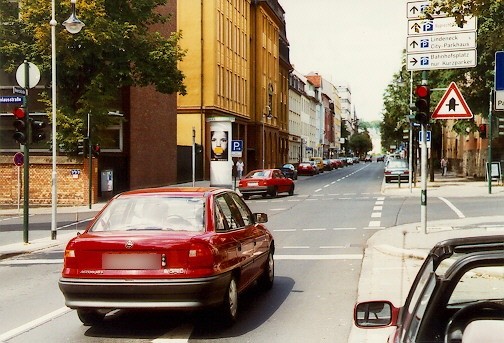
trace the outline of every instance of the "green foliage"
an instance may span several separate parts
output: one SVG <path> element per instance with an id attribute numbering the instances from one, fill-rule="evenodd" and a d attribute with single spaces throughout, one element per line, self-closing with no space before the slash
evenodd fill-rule
<path id="1" fill-rule="evenodd" d="M 108 112 L 120 110 L 124 88 L 131 86 L 152 86 L 160 93 L 169 94 L 178 92 L 185 95 L 184 75 L 178 68 L 178 64 L 186 54 L 180 47 L 181 32 L 175 32 L 166 36 L 152 29 L 168 22 L 169 17 L 160 14 L 159 8 L 166 4 L 166 0 L 99 0 L 97 1 L 79 1 L 77 5 L 77 15 L 86 25 L 80 33 L 73 35 L 66 31 L 61 24 L 71 14 L 70 1 L 56 1 L 56 38 L 58 117 L 58 144 L 63 144 L 66 150 L 75 150 L 77 140 L 84 136 L 87 114 L 92 113 L 93 131 L 104 128 L 112 122 Z M 24 59 L 36 64 L 39 68 L 47 89 L 41 100 L 47 104 L 48 115 L 51 111 L 50 85 L 51 75 L 51 1 L 21 0 L 21 11 L 18 19 L 16 6 L 11 6 L 10 0 L 0 0 L 0 16 L 3 22 L 11 23 L 0 27 L 0 68 L 11 74 Z"/>
<path id="2" fill-rule="evenodd" d="M 354 151 L 355 155 L 360 157 L 365 155 L 370 151 L 371 151 L 373 147 L 371 138 L 370 137 L 369 133 L 366 129 L 365 131 L 353 134 L 350 138 L 349 143 L 349 147 Z"/>

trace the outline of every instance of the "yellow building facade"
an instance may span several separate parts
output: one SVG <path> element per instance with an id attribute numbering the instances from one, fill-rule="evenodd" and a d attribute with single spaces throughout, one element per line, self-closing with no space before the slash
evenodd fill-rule
<path id="1" fill-rule="evenodd" d="M 244 141 L 243 158 L 246 170 L 262 166 L 263 155 L 267 165 L 272 166 L 280 161 L 281 137 L 288 137 L 288 123 L 287 119 L 288 101 L 288 68 L 284 68 L 283 76 L 281 71 L 279 53 L 280 26 L 282 18 L 277 15 L 284 12 L 276 0 L 262 1 L 250 0 L 179 0 L 177 4 L 177 28 L 182 31 L 181 47 L 187 51 L 184 61 L 180 63 L 180 68 L 186 76 L 187 95 L 177 97 L 177 143 L 179 147 L 192 146 L 194 128 L 196 144 L 202 144 L 203 176 L 208 177 L 210 136 L 208 121 L 216 117 L 221 118 L 225 117 L 232 121 L 232 139 Z"/>

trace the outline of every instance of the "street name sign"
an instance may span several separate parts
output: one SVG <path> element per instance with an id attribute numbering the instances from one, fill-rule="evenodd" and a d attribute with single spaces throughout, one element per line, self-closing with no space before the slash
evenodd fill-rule
<path id="1" fill-rule="evenodd" d="M 408 20 L 408 35 L 415 35 L 436 34 L 460 32 L 476 31 L 477 27 L 477 21 L 476 17 L 463 17 L 467 22 L 461 27 L 458 26 L 453 17 L 441 17 L 443 18 L 426 19 Z"/>
<path id="2" fill-rule="evenodd" d="M 466 102 L 455 83 L 456 82 L 451 82 L 448 88 L 433 112 L 431 118 L 434 119 L 468 119 L 473 117 L 472 113 Z"/>
<path id="3" fill-rule="evenodd" d="M 429 6 L 431 1 L 426 0 L 428 1 L 423 0 L 425 1 L 412 1 L 407 3 L 407 18 L 410 19 L 421 19 L 425 16 L 424 12 Z M 437 11 L 434 12 L 436 13 L 431 14 L 431 17 L 445 17 L 447 13 L 443 12 L 437 13 Z"/>
<path id="4" fill-rule="evenodd" d="M 0 96 L 0 103 L 15 104 L 19 104 L 23 103 L 23 97 L 21 96 Z"/>
<path id="5" fill-rule="evenodd" d="M 457 68 L 464 68 L 475 67 L 477 64 L 477 54 L 475 49 L 472 50 L 448 51 L 425 53 L 414 53 L 408 54 L 407 66 L 409 71 L 422 70 L 448 69 Z"/>
<path id="6" fill-rule="evenodd" d="M 407 53 L 419 53 L 461 50 L 476 49 L 476 32 L 461 32 L 459 33 L 452 33 L 433 35 L 411 36 L 407 37 Z"/>

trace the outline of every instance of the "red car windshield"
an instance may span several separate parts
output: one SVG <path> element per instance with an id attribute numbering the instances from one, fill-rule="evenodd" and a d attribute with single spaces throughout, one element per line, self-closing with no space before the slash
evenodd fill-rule
<path id="1" fill-rule="evenodd" d="M 106 231 L 152 230 L 187 231 L 204 231 L 204 199 L 201 197 L 178 197 L 158 195 L 150 195 L 146 196 L 138 195 L 133 196 L 120 197 L 113 200 L 101 214 L 89 231 L 95 232 Z"/>

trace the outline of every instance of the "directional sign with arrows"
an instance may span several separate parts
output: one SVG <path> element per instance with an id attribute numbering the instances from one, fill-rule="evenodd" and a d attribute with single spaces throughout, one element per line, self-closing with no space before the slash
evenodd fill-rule
<path id="1" fill-rule="evenodd" d="M 415 1 L 407 3 L 408 32 L 407 43 L 407 70 L 411 71 L 422 70 L 449 69 L 475 67 L 477 63 L 476 38 L 477 17 L 464 17 L 465 22 L 462 27 L 457 26 L 454 17 L 448 17 L 446 13 L 436 11 L 427 18 L 425 11 L 429 6 L 432 1 Z"/>
<path id="2" fill-rule="evenodd" d="M 452 82 L 446 91 L 444 95 L 432 114 L 431 119 L 465 119 L 472 118 L 473 115 L 465 100 L 454 82 Z"/>

